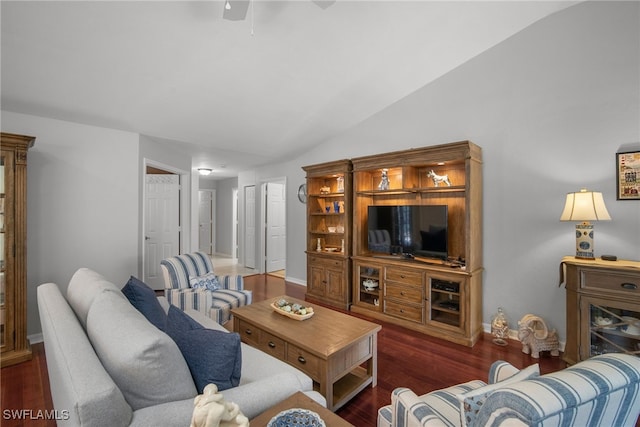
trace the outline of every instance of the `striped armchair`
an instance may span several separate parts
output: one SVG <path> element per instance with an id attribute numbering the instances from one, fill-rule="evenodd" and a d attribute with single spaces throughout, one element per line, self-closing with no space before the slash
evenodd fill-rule
<path id="1" fill-rule="evenodd" d="M 515 368 L 503 361 L 495 362 L 490 371 L 488 385 L 478 380 L 418 396 L 407 388 L 396 388 L 392 394 L 392 404 L 378 410 L 378 427 L 405 426 L 468 426 L 534 426 L 538 427 L 557 426 L 634 426 L 640 413 L 640 357 L 626 354 L 611 353 L 593 357 L 560 371 L 539 376 L 529 367 L 524 379 L 515 379 L 526 370 L 510 375 L 508 371 L 517 372 Z"/>
<path id="2" fill-rule="evenodd" d="M 184 310 L 188 308 L 196 310 L 211 318 L 220 324 L 224 324 L 231 319 L 231 309 L 250 304 L 252 300 L 252 292 L 244 289 L 243 277 L 239 275 L 216 276 L 220 287 L 215 290 L 191 287 L 190 280 L 214 272 L 214 268 L 210 256 L 202 252 L 189 253 L 167 258 L 161 261 L 161 268 L 165 284 L 165 295 L 169 303 L 177 306 Z"/>

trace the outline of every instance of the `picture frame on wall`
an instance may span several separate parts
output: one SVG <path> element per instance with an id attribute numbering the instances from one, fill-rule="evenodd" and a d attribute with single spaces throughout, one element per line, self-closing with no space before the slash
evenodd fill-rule
<path id="1" fill-rule="evenodd" d="M 617 200 L 640 200 L 640 150 L 635 151 L 616 153 L 617 195 Z"/>

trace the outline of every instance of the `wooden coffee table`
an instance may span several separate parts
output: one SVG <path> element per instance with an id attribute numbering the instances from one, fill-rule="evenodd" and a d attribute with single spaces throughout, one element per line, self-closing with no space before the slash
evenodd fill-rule
<path id="1" fill-rule="evenodd" d="M 274 416 L 287 409 L 300 408 L 312 411 L 318 414 L 328 427 L 353 427 L 353 425 L 317 403 L 312 399 L 301 392 L 297 392 L 287 399 L 268 409 L 250 421 L 251 427 L 265 427 Z"/>
<path id="2" fill-rule="evenodd" d="M 360 391 L 370 384 L 375 387 L 377 383 L 377 334 L 382 326 L 358 318 L 287 296 L 281 296 L 276 298 L 233 309 L 234 330 L 240 334 L 242 341 L 294 366 L 309 375 L 314 380 L 314 388 L 326 398 L 328 410 L 334 411 L 342 406 Z M 306 306 L 313 306 L 314 316 L 302 321 L 289 318 L 274 311 L 270 304 L 282 298 Z"/>

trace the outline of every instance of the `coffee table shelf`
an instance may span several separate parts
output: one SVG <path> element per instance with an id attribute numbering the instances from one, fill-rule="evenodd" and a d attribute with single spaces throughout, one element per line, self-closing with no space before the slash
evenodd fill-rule
<path id="1" fill-rule="evenodd" d="M 328 410 L 334 411 L 342 406 L 368 385 L 375 387 L 377 383 L 377 333 L 381 329 L 380 325 L 320 306 L 314 306 L 314 316 L 303 321 L 297 321 L 274 313 L 269 300 L 252 304 L 232 310 L 234 322 L 234 331 L 238 332 L 244 342 L 268 353 L 288 363 L 309 375 L 314 382 L 314 388 L 326 398 Z M 285 296 L 276 299 L 282 298 L 305 305 L 309 303 Z"/>

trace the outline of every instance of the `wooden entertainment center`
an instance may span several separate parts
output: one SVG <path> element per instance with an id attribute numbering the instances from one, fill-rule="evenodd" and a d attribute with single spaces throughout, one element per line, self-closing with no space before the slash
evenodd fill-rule
<path id="1" fill-rule="evenodd" d="M 345 182 L 345 234 L 352 234 L 352 244 L 346 246 L 340 257 L 351 271 L 350 310 L 464 345 L 473 346 L 482 332 L 482 158 L 480 147 L 468 141 L 453 143 L 399 151 L 351 159 L 352 177 L 352 201 L 348 200 L 346 181 L 349 173 L 344 170 Z M 367 222 L 368 206 L 446 205 L 448 211 L 447 244 L 448 260 L 444 260 L 398 255 L 385 255 L 369 251 Z M 307 241 L 308 271 L 312 271 L 329 255 L 317 250 L 317 204 L 310 198 Z M 308 297 L 313 300 L 318 286 L 312 274 L 308 274 Z M 317 184 L 309 172 L 311 167 L 305 167 L 310 197 Z M 437 182 L 429 174 L 433 170 L 438 177 L 448 176 L 449 185 L 445 182 Z M 381 185 L 383 170 L 388 180 L 388 185 Z M 324 285 L 325 299 L 329 288 Z M 349 217 L 351 224 L 349 229 L 346 224 Z"/>

